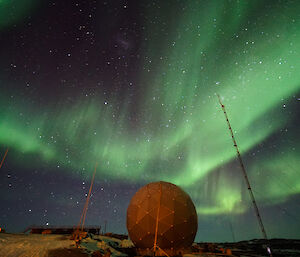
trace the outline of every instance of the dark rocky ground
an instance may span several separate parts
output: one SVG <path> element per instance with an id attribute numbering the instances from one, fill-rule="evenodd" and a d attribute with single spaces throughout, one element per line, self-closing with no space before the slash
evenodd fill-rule
<path id="1" fill-rule="evenodd" d="M 49 250 L 48 253 L 47 257 L 86 257 L 90 256 L 90 255 L 84 252 L 80 249 L 68 249 L 63 248 L 59 249 Z"/>
<path id="2" fill-rule="evenodd" d="M 267 241 L 260 239 L 253 239 L 255 240 L 244 241 L 233 243 L 219 243 L 213 244 L 218 248 L 227 248 L 232 250 L 233 256 L 256 256 L 269 256 L 267 251 L 265 247 L 262 247 L 267 245 Z M 272 239 L 269 241 L 273 257 L 300 257 L 300 240 L 294 239 Z M 206 243 L 197 243 L 201 247 L 205 247 Z"/>

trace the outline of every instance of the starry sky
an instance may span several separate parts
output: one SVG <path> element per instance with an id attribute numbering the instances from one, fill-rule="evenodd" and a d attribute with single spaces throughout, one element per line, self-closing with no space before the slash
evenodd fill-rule
<path id="1" fill-rule="evenodd" d="M 197 241 L 228 241 L 249 239 L 262 237 L 240 168 L 226 122 L 216 94 L 220 95 L 225 106 L 269 237 L 300 238 L 300 174 L 300 132 L 300 72 L 300 2 L 295 0 L 254 0 L 250 1 L 228 0 L 197 1 L 155 0 L 109 1 L 83 0 L 79 1 L 37 0 L 0 0 L 0 157 L 10 148 L 0 172 L 0 225 L 12 232 L 20 232 L 30 225 L 73 225 L 78 224 L 96 161 L 98 166 L 86 224 L 103 226 L 107 221 L 107 232 L 126 233 L 126 212 L 130 199 L 139 188 L 149 182 L 163 180 L 177 184 L 190 194 L 198 213 L 198 225 Z"/>

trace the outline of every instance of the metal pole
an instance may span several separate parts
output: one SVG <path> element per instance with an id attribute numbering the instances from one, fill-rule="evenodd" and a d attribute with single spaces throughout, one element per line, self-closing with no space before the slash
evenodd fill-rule
<path id="1" fill-rule="evenodd" d="M 96 163 L 95 168 L 92 179 L 87 198 L 82 212 L 79 223 L 78 224 L 75 233 L 75 241 L 79 239 L 80 237 L 80 228 L 81 226 L 81 231 L 83 231 L 83 229 L 85 221 L 89 201 L 93 185 L 94 180 L 97 167 L 98 163 Z"/>
<path id="2" fill-rule="evenodd" d="M 93 185 L 95 176 L 98 163 L 96 163 L 95 168 L 92 179 L 89 191 L 87 198 L 86 203 L 84 214 L 83 220 L 82 222 L 82 226 L 81 230 L 83 231 L 83 229 L 85 221 L 88 208 L 88 205 L 90 198 Z"/>
<path id="3" fill-rule="evenodd" d="M 0 168 L 1 168 L 3 164 L 5 159 L 8 152 L 8 148 L 7 148 L 3 158 L 0 164 Z"/>
<path id="4" fill-rule="evenodd" d="M 227 115 L 225 108 L 226 107 L 222 104 L 220 96 L 217 94 L 219 102 L 221 106 L 225 116 L 230 133 L 232 138 L 233 144 L 236 150 L 238 159 L 244 176 L 248 190 L 255 212 L 257 218 L 263 235 L 264 239 L 268 241 L 268 239 L 259 211 L 254 195 L 252 191 L 250 183 L 244 166 L 238 147 L 233 133 L 232 128 Z M 271 257 L 272 257 L 271 249 L 270 248 L 268 244 L 267 246 L 267 250 L 270 256 Z"/>
<path id="5" fill-rule="evenodd" d="M 104 230 L 104 235 L 106 233 L 107 221 L 105 219 Z"/>
<path id="6" fill-rule="evenodd" d="M 157 241 L 158 225 L 159 218 L 160 208 L 161 202 L 162 188 L 162 184 L 160 183 L 159 199 L 158 209 L 157 211 L 156 224 L 155 231 L 154 246 L 153 245 L 154 256 L 156 256 L 156 251 L 158 247 L 157 245 Z"/>

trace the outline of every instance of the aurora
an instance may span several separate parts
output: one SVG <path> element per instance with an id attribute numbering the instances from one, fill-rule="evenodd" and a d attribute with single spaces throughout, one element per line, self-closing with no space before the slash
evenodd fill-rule
<path id="1" fill-rule="evenodd" d="M 139 7 L 143 14 L 140 21 L 140 44 L 133 46 L 138 57 L 134 62 L 134 75 L 124 75 L 125 68 L 121 65 L 120 86 L 112 86 L 117 80 L 108 78 L 102 73 L 93 76 L 102 79 L 107 86 L 94 86 L 91 94 L 86 94 L 82 88 L 91 88 L 88 82 L 80 87 L 72 82 L 75 88 L 70 87 L 66 93 L 57 85 L 43 79 L 43 74 L 36 80 L 26 75 L 20 76 L 15 80 L 2 69 L 0 73 L 1 96 L 0 125 L 0 137 L 1 153 L 10 148 L 9 161 L 19 168 L 34 169 L 49 167 L 57 167 L 68 176 L 79 179 L 88 179 L 91 175 L 95 161 L 99 163 L 96 179 L 114 182 L 121 180 L 128 184 L 143 183 L 161 180 L 171 182 L 183 187 L 192 196 L 197 208 L 198 215 L 204 219 L 224 215 L 240 216 L 252 211 L 238 164 L 225 119 L 215 94 L 220 94 L 225 105 L 243 158 L 259 204 L 272 207 L 286 202 L 292 197 L 299 197 L 300 185 L 296 169 L 299 165 L 299 136 L 297 132 L 299 109 L 300 75 L 298 71 L 300 66 L 299 4 L 289 0 L 285 3 L 265 1 L 252 1 L 248 3 L 237 1 L 191 1 L 173 4 L 169 1 L 154 1 L 152 5 L 143 2 Z M 82 74 L 76 66 L 76 60 L 71 60 L 71 68 L 66 68 L 57 76 L 68 77 L 68 71 L 80 82 Z M 66 57 L 54 57 L 57 66 L 67 66 L 74 53 L 66 51 Z M 23 12 L 20 4 L 19 24 L 28 12 L 36 16 L 44 7 L 34 8 Z M 7 21 L 5 26 L 1 23 L 2 34 L 12 29 Z M 132 56 L 123 49 L 120 54 L 120 60 Z M 55 97 L 46 95 L 51 87 L 59 93 Z M 127 49 L 134 40 L 126 38 Z M 116 58 L 112 61 L 103 61 L 108 67 Z M 97 72 L 92 65 L 90 73 Z M 0 14 L 4 10 L 0 1 Z M 43 57 L 33 54 L 36 60 Z M 22 62 L 19 56 L 14 63 Z M 22 82 L 22 77 L 26 77 L 28 82 Z M 102 19 L 95 14 L 95 21 Z M 92 46 L 89 54 L 96 51 Z M 115 88 L 119 88 L 119 93 L 114 93 Z M 41 66 L 48 64 L 41 60 Z M 282 187 L 277 183 L 286 183 Z M 5 64 L 2 58 L 1 67 Z"/>

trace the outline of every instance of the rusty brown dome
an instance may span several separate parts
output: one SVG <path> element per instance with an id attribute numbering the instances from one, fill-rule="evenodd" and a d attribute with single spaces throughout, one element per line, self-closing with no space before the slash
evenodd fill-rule
<path id="1" fill-rule="evenodd" d="M 188 194 L 183 191 L 180 187 L 170 183 L 161 181 L 150 183 L 138 190 L 131 200 L 131 201 L 127 210 L 127 227 L 130 238 L 137 248 L 145 249 L 154 247 L 155 236 L 155 232 L 157 228 L 157 245 L 163 249 L 176 249 L 185 248 L 191 246 L 194 241 L 197 230 L 197 215 L 194 204 Z"/>

